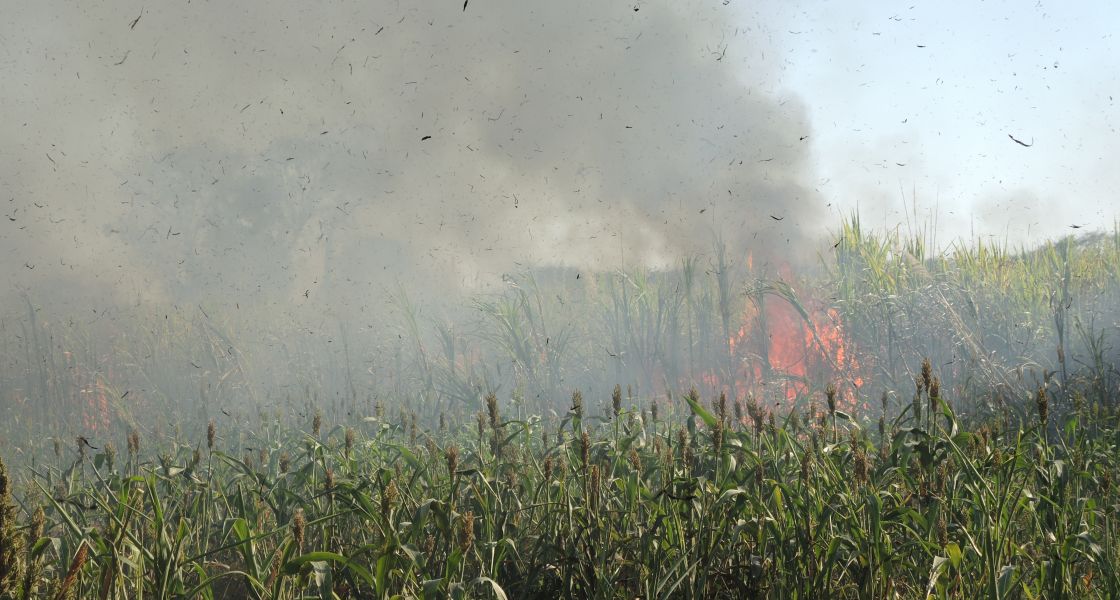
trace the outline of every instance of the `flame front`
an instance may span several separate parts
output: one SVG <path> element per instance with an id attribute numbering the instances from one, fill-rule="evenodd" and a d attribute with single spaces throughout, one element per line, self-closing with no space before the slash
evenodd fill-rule
<path id="1" fill-rule="evenodd" d="M 857 408 L 857 394 L 865 382 L 866 365 L 860 360 L 844 330 L 840 314 L 837 310 L 813 300 L 801 304 L 802 313 L 790 300 L 775 294 L 758 294 L 743 313 L 741 325 L 728 341 L 728 346 L 735 368 L 733 385 L 719 385 L 725 389 L 733 389 L 738 396 L 754 395 L 770 402 L 793 402 L 830 382 L 838 383 L 841 390 L 842 410 L 852 411 Z M 859 408 L 868 408 L 864 402 Z"/>

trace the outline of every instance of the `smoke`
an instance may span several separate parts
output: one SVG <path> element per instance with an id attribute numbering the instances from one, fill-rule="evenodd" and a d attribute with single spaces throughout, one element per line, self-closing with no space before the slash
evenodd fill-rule
<path id="1" fill-rule="evenodd" d="M 806 256 L 823 219 L 809 176 L 809 122 L 803 104 L 781 87 L 782 51 L 767 34 L 777 17 L 716 1 L 662 3 L 473 1 L 460 3 L 342 2 L 320 7 L 287 0 L 222 6 L 202 1 L 158 6 L 27 4 L 9 11 L 3 55 L 7 117 L 0 125 L 0 171 L 7 217 L 0 242 L 9 258 L 0 269 L 10 288 L 77 308 L 89 303 L 216 304 L 298 319 L 330 313 L 349 319 L 380 310 L 374 297 L 397 282 L 434 298 L 485 289 L 506 273 L 539 264 L 605 269 L 627 266 L 669 267 L 688 254 L 710 250 L 718 235 L 735 251 L 786 257 Z"/>

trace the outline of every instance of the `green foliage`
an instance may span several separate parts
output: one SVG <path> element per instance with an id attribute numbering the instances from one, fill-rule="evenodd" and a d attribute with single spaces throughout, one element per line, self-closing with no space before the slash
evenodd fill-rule
<path id="1" fill-rule="evenodd" d="M 964 425 L 932 385 L 886 418 L 881 436 L 865 432 L 856 422 L 797 411 L 751 422 L 708 410 L 695 391 L 682 395 L 676 420 L 649 421 L 627 408 L 557 421 L 499 419 L 501 400 L 492 399 L 494 419 L 453 428 L 438 439 L 400 423 L 370 418 L 314 436 L 310 427 L 243 431 L 232 421 L 216 424 L 215 449 L 200 458 L 193 444 L 165 441 L 158 462 L 138 457 L 113 467 L 100 452 L 66 468 L 27 469 L 22 475 L 48 502 L 44 521 L 20 561 L 42 561 L 34 581 L 38 593 L 58 594 L 68 577 L 76 597 L 333 598 L 400 597 L 694 597 L 717 598 L 765 597 L 1108 598 L 1120 592 L 1116 513 L 1120 498 L 1112 480 L 1120 465 L 1118 412 L 1094 404 L 1063 415 L 1059 427 L 1043 430 L 1036 419 L 1009 427 L 1000 421 Z M 17 584 L 9 584 L 6 597 L 19 597 Z"/>

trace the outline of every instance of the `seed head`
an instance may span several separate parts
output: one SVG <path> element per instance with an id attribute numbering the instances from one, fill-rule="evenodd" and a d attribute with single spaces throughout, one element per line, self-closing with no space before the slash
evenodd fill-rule
<path id="1" fill-rule="evenodd" d="M 208 422 L 206 435 L 207 447 L 209 451 L 212 451 L 214 447 L 216 435 L 216 428 L 215 421 L 211 418 Z"/>
<path id="2" fill-rule="evenodd" d="M 1035 399 L 1041 426 L 1045 428 L 1048 422 L 1049 402 L 1047 393 L 1045 388 L 1040 386 L 1037 391 Z"/>
<path id="3" fill-rule="evenodd" d="M 353 428 L 348 427 L 345 432 L 344 443 L 344 454 L 347 459 L 349 459 L 352 451 L 355 439 L 355 432 Z"/>
<path id="4" fill-rule="evenodd" d="M 622 393 L 620 384 L 616 384 L 612 392 L 612 413 L 615 418 L 617 418 L 621 411 Z"/>
<path id="5" fill-rule="evenodd" d="M 502 443 L 499 431 L 495 429 L 496 430 L 492 430 L 490 442 L 491 451 L 494 456 L 500 459 L 503 457 L 503 449 L 504 447 Z"/>
<path id="6" fill-rule="evenodd" d="M 283 452 L 280 456 L 279 461 L 279 468 L 282 473 L 289 471 L 290 463 L 290 457 L 287 452 Z"/>
<path id="7" fill-rule="evenodd" d="M 29 547 L 35 543 L 39 539 L 43 536 L 45 525 L 45 513 L 42 506 L 38 506 L 32 516 L 31 526 L 28 533 Z"/>
<path id="8" fill-rule="evenodd" d="M 656 399 L 652 399 L 650 409 L 651 417 L 652 421 L 656 423 L 659 418 L 659 412 L 658 403 Z"/>
<path id="9" fill-rule="evenodd" d="M 579 390 L 575 390 L 572 395 L 572 404 L 571 411 L 576 418 L 582 418 L 583 414 L 583 401 L 582 394 Z"/>
<path id="10" fill-rule="evenodd" d="M 853 453 L 853 475 L 856 482 L 863 483 L 867 483 L 869 476 L 869 461 L 865 450 L 861 445 L 854 448 Z M 853 437 L 853 444 L 856 443 Z"/>
<path id="11" fill-rule="evenodd" d="M 391 480 L 382 492 L 381 505 L 382 513 L 388 515 L 392 508 L 394 507 L 399 494 L 399 491 L 395 480 Z"/>
<path id="12" fill-rule="evenodd" d="M 105 444 L 104 448 L 106 456 L 107 465 L 110 472 L 113 471 L 116 456 L 117 452 L 114 444 L 110 441 Z"/>
<path id="13" fill-rule="evenodd" d="M 836 397 L 837 391 L 836 387 L 833 383 L 829 383 L 826 387 L 826 397 L 828 409 L 830 416 L 835 416 L 836 408 Z"/>
<path id="14" fill-rule="evenodd" d="M 932 368 L 930 359 L 928 357 L 923 359 L 921 370 L 921 383 L 925 391 L 929 392 L 932 384 Z"/>
<path id="15" fill-rule="evenodd" d="M 291 531 L 297 550 L 301 553 L 305 534 L 306 520 L 304 514 L 304 510 L 301 508 L 297 508 L 294 514 L 291 524 Z"/>
<path id="16" fill-rule="evenodd" d="M 76 582 L 78 575 L 85 563 L 88 555 L 88 545 L 83 541 L 79 545 L 78 551 L 72 561 L 66 576 L 59 588 L 56 598 L 68 598 L 70 590 Z"/>
<path id="17" fill-rule="evenodd" d="M 486 394 L 485 401 L 489 419 L 489 424 L 491 428 L 496 430 L 499 426 L 500 419 L 499 416 L 498 401 L 496 396 L 493 392 Z"/>
<path id="18" fill-rule="evenodd" d="M 700 402 L 700 397 L 697 390 L 694 386 L 690 388 L 687 397 L 688 399 L 697 404 L 701 403 Z"/>
<path id="19" fill-rule="evenodd" d="M 459 453 L 458 446 L 452 445 L 445 450 L 445 455 L 449 476 L 450 477 L 454 478 L 458 469 Z"/>
<path id="20" fill-rule="evenodd" d="M 474 524 L 475 516 L 473 511 L 468 511 L 461 516 L 460 544 L 460 548 L 464 554 L 470 551 L 474 540 Z"/>
<path id="21" fill-rule="evenodd" d="M 590 451 L 591 443 L 589 434 L 585 431 L 581 435 L 580 449 L 581 451 L 581 462 L 584 469 L 588 468 L 590 461 Z"/>
<path id="22" fill-rule="evenodd" d="M 322 417 L 321 411 L 317 408 L 314 413 L 313 417 L 312 428 L 313 435 L 317 438 L 319 438 L 321 433 Z"/>
<path id="23" fill-rule="evenodd" d="M 765 411 L 759 403 L 753 398 L 752 398 L 747 406 L 747 412 L 752 422 L 756 434 L 761 432 L 763 420 L 765 416 Z"/>

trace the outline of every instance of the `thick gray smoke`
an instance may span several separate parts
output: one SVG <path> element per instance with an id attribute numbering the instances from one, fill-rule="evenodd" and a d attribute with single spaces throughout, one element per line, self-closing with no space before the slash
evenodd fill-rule
<path id="1" fill-rule="evenodd" d="M 777 18 L 715 0 L 663 3 L 493 1 L 421 3 L 343 2 L 324 5 L 274 0 L 238 3 L 109 4 L 23 3 L 7 10 L 2 53 L 5 117 L 0 123 L 0 173 L 5 213 L 0 272 L 9 290 L 27 291 L 39 302 L 64 302 L 74 309 L 113 303 L 192 305 L 201 302 L 277 315 L 350 317 L 380 310 L 378 293 L 397 282 L 429 294 L 483 289 L 520 267 L 555 264 L 591 268 L 672 265 L 684 255 L 709 249 L 720 234 L 736 252 L 789 256 L 808 250 L 803 237 L 821 231 L 821 203 L 806 185 L 810 129 L 803 105 L 781 88 L 782 56 L 767 34 Z"/>

